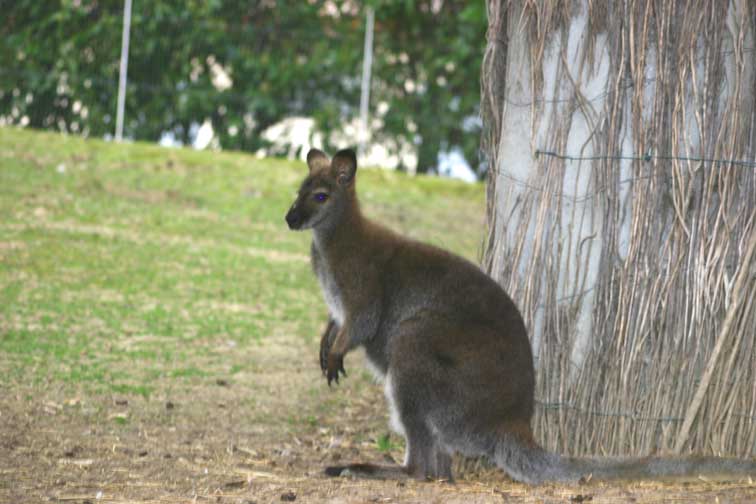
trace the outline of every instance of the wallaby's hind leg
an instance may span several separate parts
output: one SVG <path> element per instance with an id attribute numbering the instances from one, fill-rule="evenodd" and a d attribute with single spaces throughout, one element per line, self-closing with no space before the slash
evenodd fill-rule
<path id="1" fill-rule="evenodd" d="M 436 453 L 435 468 L 436 479 L 452 482 L 453 481 L 452 468 L 452 456 L 441 449 L 438 449 Z"/>
<path id="2" fill-rule="evenodd" d="M 451 456 L 433 446 L 424 445 L 416 439 L 414 444 L 408 440 L 407 466 L 393 465 L 383 465 L 363 463 L 357 463 L 341 466 L 330 466 L 325 469 L 325 474 L 329 476 L 349 476 L 380 479 L 403 479 L 410 477 L 421 480 L 452 481 L 451 464 Z"/>
<path id="3" fill-rule="evenodd" d="M 441 449 L 438 441 L 426 424 L 425 412 L 416 408 L 423 406 L 416 402 L 414 396 L 401 396 L 396 393 L 398 389 L 394 388 L 394 380 L 388 375 L 386 381 L 386 395 L 391 409 L 392 427 L 405 436 L 406 444 L 405 464 L 392 466 L 358 463 L 342 466 L 334 466 L 326 468 L 326 476 L 350 476 L 383 479 L 401 479 L 410 477 L 420 480 L 437 480 L 452 481 L 451 456 Z"/>
<path id="4" fill-rule="evenodd" d="M 428 422 L 429 405 L 417 395 L 418 390 L 410 384 L 402 382 L 401 378 L 390 380 L 395 381 L 394 390 L 389 390 L 388 386 L 393 384 L 388 381 L 386 393 L 392 410 L 392 418 L 395 424 L 400 421 L 400 425 L 395 425 L 405 436 L 406 444 L 405 467 L 408 473 L 416 479 L 425 480 L 452 480 L 451 465 L 451 456 L 442 450 L 438 437 L 430 428 Z"/>
<path id="5" fill-rule="evenodd" d="M 405 426 L 407 449 L 405 465 L 405 469 L 410 476 L 420 480 L 443 480 L 452 481 L 451 464 L 451 456 L 440 449 L 439 441 L 425 424 L 425 419 L 421 417 L 415 417 L 408 420 Z"/>

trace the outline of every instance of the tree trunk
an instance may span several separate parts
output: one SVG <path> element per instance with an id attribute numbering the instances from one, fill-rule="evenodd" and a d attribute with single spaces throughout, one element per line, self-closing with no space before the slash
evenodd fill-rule
<path id="1" fill-rule="evenodd" d="M 708 452 L 743 456 L 756 454 L 756 262 L 745 257 L 756 228 L 756 6 L 747 0 L 566 2 L 488 0 L 489 30 L 482 79 L 482 107 L 485 126 L 484 149 L 489 160 L 487 270 L 518 302 L 530 332 L 538 372 L 536 430 L 541 441 L 551 449 L 574 454 L 644 454 L 666 450 Z M 731 295 L 734 284 L 742 286 L 737 296 Z M 707 376 L 707 387 L 698 387 L 702 376 Z"/>

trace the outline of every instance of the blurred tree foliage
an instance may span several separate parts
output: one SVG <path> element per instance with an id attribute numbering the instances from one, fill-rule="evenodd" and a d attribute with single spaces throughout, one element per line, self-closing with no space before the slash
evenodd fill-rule
<path id="1" fill-rule="evenodd" d="M 261 147 L 260 131 L 289 115 L 312 116 L 326 133 L 358 114 L 364 28 L 364 4 L 349 0 L 300 0 L 239 2 L 230 0 L 134 0 L 128 73 L 125 134 L 134 139 L 156 141 L 168 130 L 186 144 L 191 140 L 191 125 L 210 118 L 223 148 L 253 150 Z M 381 102 L 388 106 L 377 140 L 403 138 L 417 146 L 420 172 L 435 167 L 438 152 L 458 148 L 476 168 L 479 131 L 479 70 L 485 38 L 486 17 L 484 3 L 461 0 L 372 0 L 376 15 L 371 111 Z M 111 134 L 114 128 L 123 10 L 122 0 L 0 0 L 0 115 L 3 122 L 98 136 Z"/>

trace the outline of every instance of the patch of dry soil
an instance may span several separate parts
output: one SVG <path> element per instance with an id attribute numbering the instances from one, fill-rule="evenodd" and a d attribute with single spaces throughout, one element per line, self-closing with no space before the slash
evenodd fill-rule
<path id="1" fill-rule="evenodd" d="M 347 369 L 354 372 L 334 390 L 329 390 L 316 367 L 316 347 L 282 337 L 243 350 L 256 365 L 227 379 L 211 378 L 180 388 L 170 382 L 155 384 L 158 391 L 147 399 L 136 396 L 119 397 L 78 393 L 52 385 L 31 387 L 18 383 L 0 384 L 0 502 L 122 503 L 127 502 L 177 503 L 188 502 L 236 503 L 295 502 L 428 502 L 451 503 L 526 502 L 756 502 L 756 484 L 748 481 L 713 483 L 702 481 L 686 484 L 643 483 L 527 486 L 510 482 L 500 471 L 457 461 L 457 483 L 328 479 L 321 472 L 326 463 L 348 460 L 377 461 L 402 457 L 399 448 L 386 455 L 378 450 L 375 440 L 386 432 L 386 416 L 381 391 L 358 371 L 360 357 L 348 356 Z"/>

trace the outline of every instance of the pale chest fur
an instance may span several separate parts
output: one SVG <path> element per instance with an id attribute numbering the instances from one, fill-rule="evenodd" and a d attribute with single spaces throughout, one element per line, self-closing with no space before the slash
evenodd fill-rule
<path id="1" fill-rule="evenodd" d="M 312 265 L 331 316 L 339 326 L 343 325 L 345 316 L 343 303 L 341 295 L 341 291 L 336 280 L 335 276 L 322 256 L 314 244 L 311 251 Z"/>

